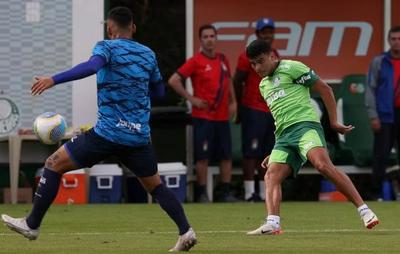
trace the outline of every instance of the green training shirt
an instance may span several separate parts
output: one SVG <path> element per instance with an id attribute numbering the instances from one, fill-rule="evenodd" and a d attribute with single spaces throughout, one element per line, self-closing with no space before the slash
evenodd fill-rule
<path id="1" fill-rule="evenodd" d="M 310 101 L 310 88 L 319 78 L 315 72 L 301 62 L 289 60 L 281 60 L 273 74 L 262 79 L 260 86 L 260 92 L 267 103 L 274 118 L 276 129 L 275 134 L 278 138 L 284 129 L 296 123 L 306 121 L 319 122 L 319 118 Z"/>

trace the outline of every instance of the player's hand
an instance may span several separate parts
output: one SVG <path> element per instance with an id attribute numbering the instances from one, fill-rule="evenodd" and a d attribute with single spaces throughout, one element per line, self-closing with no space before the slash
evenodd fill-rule
<path id="1" fill-rule="evenodd" d="M 208 102 L 197 97 L 192 97 L 190 100 L 190 101 L 194 107 L 196 107 L 200 109 L 208 109 L 209 107 L 208 103 L 206 103 Z"/>
<path id="2" fill-rule="evenodd" d="M 341 134 L 346 134 L 353 130 L 355 127 L 351 125 L 345 125 L 335 122 L 337 123 L 332 123 L 331 126 L 332 129 Z"/>
<path id="3" fill-rule="evenodd" d="M 236 119 L 237 111 L 237 103 L 235 102 L 230 102 L 228 110 L 229 111 L 229 115 L 232 119 Z"/>
<path id="4" fill-rule="evenodd" d="M 239 108 L 236 113 L 236 117 L 233 119 L 235 120 L 234 123 L 236 124 L 240 124 L 241 122 L 241 116 Z"/>
<path id="5" fill-rule="evenodd" d="M 270 155 L 266 156 L 268 157 L 264 157 L 266 158 L 262 161 L 261 166 L 262 168 L 267 169 Z"/>
<path id="6" fill-rule="evenodd" d="M 370 121 L 371 127 L 374 132 L 379 132 L 381 128 L 381 124 L 379 118 L 375 117 L 377 118 L 372 118 Z"/>
<path id="7" fill-rule="evenodd" d="M 54 81 L 51 77 L 47 77 L 44 76 L 40 77 L 34 77 L 34 81 L 32 86 L 31 89 L 31 95 L 33 95 L 33 96 L 42 94 L 44 91 L 54 86 Z"/>

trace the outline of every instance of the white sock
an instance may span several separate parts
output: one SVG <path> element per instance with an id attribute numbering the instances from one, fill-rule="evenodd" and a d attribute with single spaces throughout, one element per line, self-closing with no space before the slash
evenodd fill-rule
<path id="1" fill-rule="evenodd" d="M 245 200 L 246 200 L 252 197 L 252 195 L 255 191 L 254 180 L 245 180 L 244 182 L 245 196 Z"/>
<path id="2" fill-rule="evenodd" d="M 265 181 L 259 181 L 259 195 L 261 199 L 265 200 Z"/>
<path id="3" fill-rule="evenodd" d="M 280 216 L 274 215 L 268 215 L 266 219 L 268 224 L 270 224 L 275 228 L 280 228 Z"/>
<path id="4" fill-rule="evenodd" d="M 362 217 L 370 210 L 368 206 L 365 204 L 361 205 L 361 206 L 357 208 L 357 210 L 360 216 Z"/>

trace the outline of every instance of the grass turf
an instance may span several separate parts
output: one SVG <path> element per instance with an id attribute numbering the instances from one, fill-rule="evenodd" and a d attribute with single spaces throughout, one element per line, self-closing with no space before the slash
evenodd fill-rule
<path id="1" fill-rule="evenodd" d="M 374 230 L 366 230 L 352 205 L 347 203 L 302 202 L 300 203 L 284 202 L 281 207 L 283 235 L 250 237 L 245 235 L 246 231 L 258 227 L 262 222 L 265 213 L 263 204 L 248 204 L 244 203 L 228 204 L 186 204 L 185 210 L 198 236 L 198 244 L 190 252 L 197 253 L 386 253 L 400 253 L 400 203 L 393 202 L 369 203 L 370 207 L 376 212 L 381 222 Z M 52 206 L 42 226 L 40 238 L 36 241 L 29 241 L 4 227 L 0 227 L 0 252 L 9 254 L 18 253 L 42 254 L 51 253 L 71 253 L 75 254 L 86 253 L 106 254 L 135 253 L 164 253 L 175 244 L 177 237 L 175 226 L 157 205 L 122 205 L 98 205 Z M 30 205 L 0 205 L 0 213 L 6 213 L 12 216 L 24 216 L 29 211 Z"/>

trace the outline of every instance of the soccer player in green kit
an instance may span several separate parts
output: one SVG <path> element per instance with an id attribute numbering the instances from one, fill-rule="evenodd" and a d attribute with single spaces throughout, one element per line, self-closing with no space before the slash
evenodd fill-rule
<path id="1" fill-rule="evenodd" d="M 249 235 L 273 235 L 282 233 L 280 222 L 281 183 L 289 176 L 296 176 L 302 165 L 308 160 L 326 178 L 336 185 L 337 189 L 347 197 L 356 207 L 366 227 L 370 229 L 379 223 L 378 218 L 364 202 L 348 176 L 332 164 L 327 151 L 322 127 L 310 101 L 310 88 L 319 93 L 328 111 L 331 128 L 341 134 L 345 134 L 351 131 L 354 127 L 350 125 L 343 125 L 337 122 L 336 105 L 335 99 L 331 88 L 317 76 L 315 72 L 301 62 L 288 60 L 279 61 L 273 56 L 270 44 L 262 40 L 255 40 L 246 48 L 246 53 L 254 70 L 262 77 L 260 88 L 261 93 L 268 105 L 275 121 L 276 129 L 275 133 L 276 143 L 270 155 L 266 157 L 261 166 L 268 169 L 265 175 L 266 191 L 266 202 L 267 216 L 263 225 L 256 229 L 247 233 Z"/>

